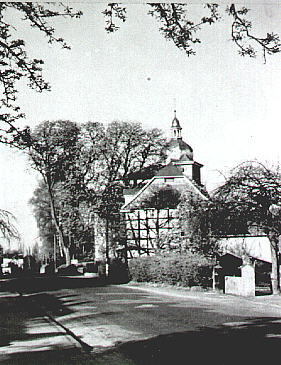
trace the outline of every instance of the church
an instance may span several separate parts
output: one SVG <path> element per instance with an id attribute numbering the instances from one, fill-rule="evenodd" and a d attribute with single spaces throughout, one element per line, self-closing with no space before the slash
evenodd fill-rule
<path id="1" fill-rule="evenodd" d="M 203 165 L 195 161 L 192 147 L 182 139 L 182 128 L 174 110 L 174 117 L 171 124 L 170 133 L 170 138 L 165 147 L 164 153 L 166 158 L 165 165 L 157 171 L 153 177 L 148 179 L 142 179 L 138 175 L 138 180 L 133 185 L 137 184 L 141 187 L 130 189 L 125 189 L 123 193 L 125 202 L 120 210 L 123 215 L 126 233 L 126 250 L 129 258 L 144 255 L 149 255 L 163 248 L 163 236 L 176 226 L 176 209 L 180 196 L 183 191 L 188 190 L 198 195 L 203 199 L 207 199 L 207 195 L 201 181 L 201 169 Z"/>
<path id="2" fill-rule="evenodd" d="M 203 165 L 195 160 L 193 148 L 182 139 L 182 127 L 174 111 L 175 115 L 171 122 L 170 137 L 164 149 L 165 162 L 154 170 L 147 172 L 138 171 L 130 176 L 131 188 L 123 190 L 124 203 L 121 208 L 121 223 L 118 227 L 118 236 L 112 238 L 113 246 L 109 248 L 104 233 L 105 229 L 104 224 L 96 215 L 94 235 L 95 260 L 103 260 L 106 256 L 106 246 L 109 251 L 109 257 L 124 256 L 128 258 L 151 255 L 164 248 L 172 249 L 177 247 L 177 243 L 166 242 L 165 238 L 169 232 L 178 227 L 178 221 L 176 216 L 178 203 L 182 192 L 189 191 L 203 199 L 208 199 L 209 195 L 201 181 L 201 170 Z M 270 245 L 268 239 L 265 235 L 250 234 L 222 237 L 220 243 L 224 255 L 240 258 L 246 254 L 262 262 L 271 262 Z M 178 231 L 179 238 L 182 232 Z"/>
<path id="3" fill-rule="evenodd" d="M 194 153 L 192 147 L 182 139 L 182 128 L 174 110 L 174 117 L 171 123 L 170 132 L 170 136 L 164 152 L 166 158 L 165 163 L 152 177 L 144 178 L 139 174 L 131 178 L 138 179 L 131 184 L 138 188 L 126 189 L 123 191 L 125 203 L 122 205 L 121 211 L 125 228 L 126 244 L 127 258 L 150 255 L 165 247 L 165 242 L 161 239 L 171 230 L 176 227 L 177 221 L 176 214 L 176 210 L 179 198 L 182 192 L 187 190 L 196 194 L 203 199 L 208 199 L 208 194 L 201 181 L 201 174 L 202 164 L 194 160 Z M 259 260 L 266 262 L 271 262 L 268 238 L 263 235 L 259 236 L 250 234 L 245 236 L 225 237 L 221 239 L 221 245 L 223 253 L 241 257 L 243 252 Z"/>

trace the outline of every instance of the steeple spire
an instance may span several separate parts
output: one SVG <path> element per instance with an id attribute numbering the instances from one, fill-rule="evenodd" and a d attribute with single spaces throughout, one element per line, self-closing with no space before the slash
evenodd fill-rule
<path id="1" fill-rule="evenodd" d="M 182 138 L 181 137 L 181 131 L 182 129 L 180 125 L 179 121 L 176 116 L 176 110 L 174 110 L 174 118 L 172 122 L 171 129 L 171 138 L 176 139 Z"/>

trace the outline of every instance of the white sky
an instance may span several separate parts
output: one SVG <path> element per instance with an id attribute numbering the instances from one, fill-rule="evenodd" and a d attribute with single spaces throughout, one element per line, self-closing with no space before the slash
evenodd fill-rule
<path id="1" fill-rule="evenodd" d="M 157 22 L 147 14 L 148 6 L 140 4 L 132 4 L 127 7 L 128 19 L 115 34 L 107 34 L 104 29 L 104 19 L 101 11 L 105 9 L 105 4 L 83 3 L 75 2 L 74 7 L 83 11 L 84 15 L 78 20 L 54 20 L 58 35 L 63 37 L 72 47 L 71 51 L 61 50 L 59 46 L 50 46 L 38 31 L 23 26 L 13 13 L 13 21 L 22 37 L 26 38 L 27 47 L 32 57 L 45 59 L 44 76 L 51 84 L 52 91 L 39 94 L 27 88 L 24 84 L 20 85 L 19 102 L 28 119 L 22 123 L 33 126 L 44 120 L 68 119 L 78 122 L 94 121 L 109 122 L 115 119 L 138 121 L 149 127 L 159 127 L 168 134 L 173 115 L 175 97 L 177 106 L 177 115 L 183 128 L 183 139 L 193 147 L 195 160 L 205 165 L 202 170 L 203 181 L 210 191 L 222 181 L 219 171 L 224 173 L 242 161 L 256 159 L 275 164 L 280 161 L 280 112 L 281 80 L 280 55 L 268 57 L 266 65 L 261 58 L 253 59 L 241 58 L 230 38 L 230 19 L 224 14 L 224 19 L 214 26 L 207 25 L 198 35 L 203 42 L 196 46 L 197 55 L 189 58 L 159 33 Z M 25 243 L 31 245 L 37 235 L 36 226 L 28 202 L 36 185 L 36 176 L 29 168 L 24 157 L 1 145 L 0 161 L 2 170 L 0 206 L 12 212 L 18 218 L 18 225 Z M 272 31 L 281 34 L 281 5 L 270 5 L 267 1 L 267 5 L 251 5 L 254 30 L 261 37 Z M 195 17 L 202 14 L 202 5 L 191 5 L 191 12 Z"/>

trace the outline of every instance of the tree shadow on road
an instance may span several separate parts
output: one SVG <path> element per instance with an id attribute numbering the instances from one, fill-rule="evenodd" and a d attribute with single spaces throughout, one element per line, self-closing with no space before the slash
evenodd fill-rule
<path id="1" fill-rule="evenodd" d="M 123 300 L 123 293 L 118 293 L 121 299 L 115 299 L 115 295 L 106 299 L 111 307 L 106 311 L 106 305 L 103 312 L 104 301 L 100 301 L 98 311 L 88 315 L 103 324 L 104 317 L 113 316 L 112 323 L 124 329 L 131 330 L 135 324 L 128 325 L 119 311 L 129 312 L 134 319 L 134 313 L 141 311 L 143 319 L 147 315 L 147 311 L 142 311 L 140 304 L 155 304 L 150 308 L 156 321 L 159 316 L 172 314 L 175 310 L 182 321 L 181 332 L 166 334 L 144 340 L 124 343 L 112 350 L 99 354 L 82 352 L 80 348 L 65 348 L 56 341 L 56 337 L 63 335 L 49 329 L 49 333 L 39 326 L 39 332 L 35 334 L 27 331 L 27 323 L 31 320 L 40 320 L 43 315 L 42 310 L 55 317 L 76 313 L 80 316 L 79 305 L 84 302 L 79 302 L 80 296 L 73 293 L 66 292 L 65 295 L 56 296 L 49 293 L 39 293 L 23 296 L 0 298 L 0 353 L 13 342 L 32 340 L 36 338 L 43 339 L 49 335 L 49 347 L 34 349 L 27 346 L 25 351 L 10 353 L 7 359 L 0 360 L 1 364 L 40 365 L 50 364 L 59 365 L 85 364 L 90 365 L 163 365 L 202 364 L 206 365 L 219 364 L 226 365 L 263 364 L 280 358 L 281 340 L 281 317 L 255 317 L 247 318 L 242 315 L 229 314 L 222 310 L 223 306 L 217 310 L 213 305 L 185 303 L 181 310 L 176 300 L 155 301 L 146 294 L 138 295 L 137 298 L 127 299 L 127 305 Z M 196 328 L 197 323 L 204 323 L 208 321 L 209 326 Z M 149 320 L 140 322 L 149 328 Z M 112 305 L 116 305 L 116 311 L 112 309 Z M 171 329 L 175 328 L 171 322 Z"/>
<path id="2" fill-rule="evenodd" d="M 207 364 L 221 364 L 225 365 L 234 364 L 265 364 L 280 358 L 281 340 L 281 318 L 263 317 L 265 318 L 257 318 L 245 319 L 240 324 L 233 327 L 222 325 L 212 328 L 202 328 L 198 330 L 159 336 L 151 339 L 123 344 L 115 350 L 105 354 L 96 358 L 96 365 L 104 365 L 108 364 L 117 365 L 123 365 L 122 363 L 114 362 L 109 362 L 109 359 L 122 355 L 124 359 L 130 359 L 134 365 L 158 365 Z"/>
<path id="3" fill-rule="evenodd" d="M 29 296 L 6 296 L 0 299 L 0 353 L 1 351 L 1 347 L 9 345 L 12 341 L 29 340 L 35 336 L 28 333 L 27 328 L 28 322 L 44 317 L 47 312 L 53 315 L 58 315 L 63 316 L 72 313 L 71 309 L 55 297 L 45 293 L 37 294 Z M 44 336 L 44 333 L 36 333 L 36 337 Z M 52 333 L 47 333 L 51 338 Z M 57 331 L 55 335 L 58 335 Z"/>
<path id="4" fill-rule="evenodd" d="M 56 347 L 52 349 L 43 351 L 27 352 L 22 353 L 18 354 L 13 354 L 5 358 L 1 361 L 1 365 L 94 365 L 95 361 L 91 355 L 83 352 L 79 348 L 73 347 L 68 349 Z"/>
<path id="5" fill-rule="evenodd" d="M 71 341 L 67 340 L 65 335 L 71 334 L 55 324 L 55 319 L 53 323 L 50 318 L 66 316 L 75 312 L 71 307 L 74 301 L 74 295 L 59 298 L 48 293 L 38 293 L 24 296 L 6 295 L 0 299 L 0 364 L 19 364 L 23 365 L 42 364 L 87 364 L 89 359 L 87 353 L 80 351 L 83 347 L 83 341 L 79 344 L 79 338 Z M 76 300 L 78 306 L 82 301 Z"/>
<path id="6" fill-rule="evenodd" d="M 280 358 L 281 338 L 281 318 L 265 317 L 247 319 L 233 327 L 222 325 L 212 328 L 205 327 L 197 330 L 158 336 L 151 339 L 122 344 L 114 350 L 108 351 L 101 354 L 86 354 L 77 349 L 54 349 L 30 353 L 14 354 L 6 361 L 1 362 L 1 364 L 40 365 L 50 364 L 55 365 L 71 365 L 75 364 L 100 365 L 180 365 L 196 364 L 201 365 L 257 364 L 265 364 Z"/>
<path id="7" fill-rule="evenodd" d="M 76 307 L 89 302 L 87 301 L 81 301 L 78 295 L 73 294 L 69 295 L 65 294 L 60 296 L 52 295 L 49 291 L 60 289 L 62 287 L 77 287 L 77 281 L 70 281 L 70 285 L 65 285 L 64 277 L 54 281 L 54 278 L 21 278 L 1 281 L 0 292 L 6 291 L 0 297 L 0 363 L 2 363 L 1 355 L 6 352 L 10 352 L 16 346 L 15 354 L 10 354 L 9 357 L 18 356 L 17 353 L 24 354 L 23 350 L 30 348 L 30 353 L 35 350 L 39 355 L 41 347 L 42 339 L 46 339 L 48 351 L 53 348 L 63 350 L 58 343 L 65 341 L 57 339 L 67 334 L 75 340 L 71 347 L 79 344 L 83 347 L 84 343 L 70 331 L 65 327 L 59 325 L 55 318 L 69 315 L 78 311 Z M 87 281 L 81 284 L 79 280 L 78 287 L 84 286 Z M 69 284 L 69 279 L 65 282 Z"/>

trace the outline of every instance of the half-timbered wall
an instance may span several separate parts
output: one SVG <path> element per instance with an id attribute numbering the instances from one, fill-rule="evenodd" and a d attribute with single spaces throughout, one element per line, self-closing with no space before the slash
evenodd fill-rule
<path id="1" fill-rule="evenodd" d="M 126 227 L 127 246 L 128 258 L 143 255 L 149 255 L 154 253 L 158 250 L 164 248 L 165 245 L 161 239 L 166 234 L 175 226 L 176 220 L 175 214 L 176 210 L 174 209 L 152 209 L 148 209 L 132 210 L 133 211 L 124 212 L 124 219 Z"/>

